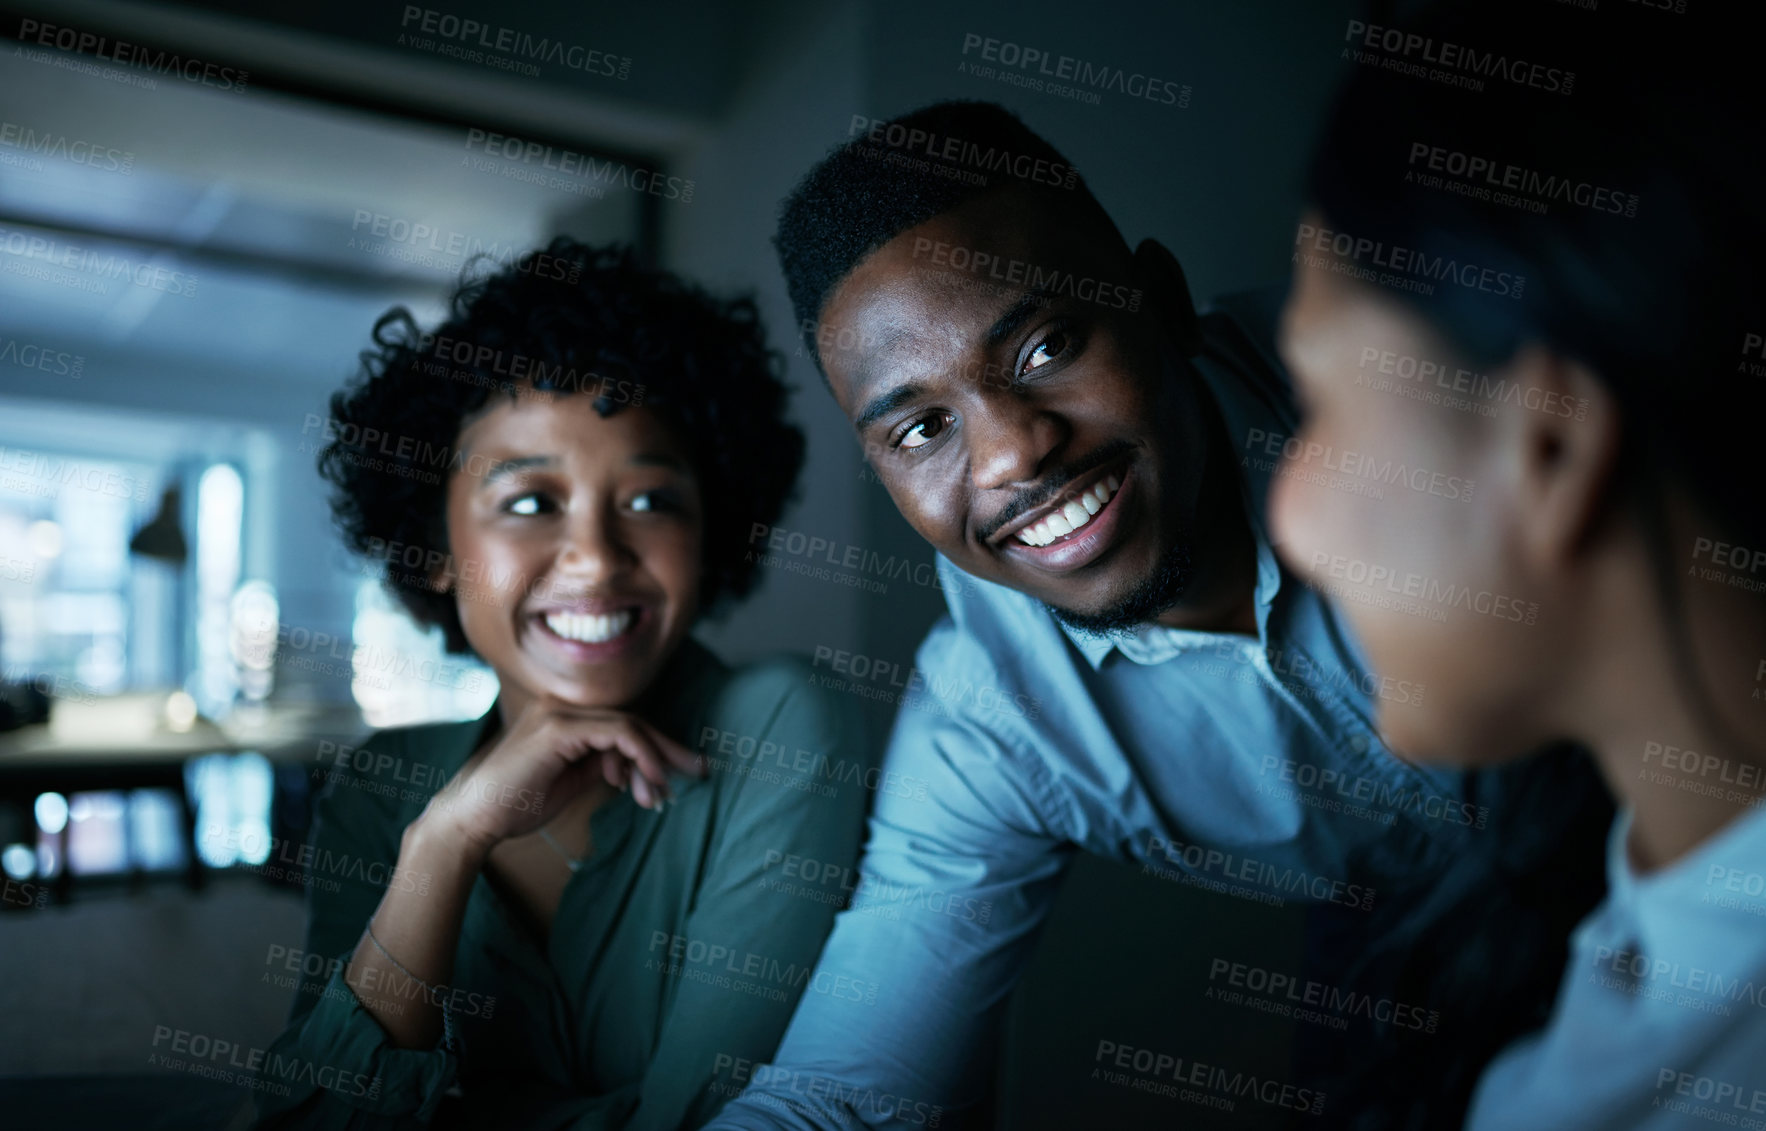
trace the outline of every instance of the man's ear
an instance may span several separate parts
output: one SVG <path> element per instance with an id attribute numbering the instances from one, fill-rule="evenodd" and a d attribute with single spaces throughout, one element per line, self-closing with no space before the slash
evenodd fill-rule
<path id="1" fill-rule="evenodd" d="M 1520 388 L 1540 391 L 1548 411 L 1525 411 L 1512 415 L 1521 479 L 1521 497 L 1530 500 L 1520 533 L 1525 551 L 1537 567 L 1556 567 L 1576 557 L 1582 551 L 1613 504 L 1623 429 L 1617 404 L 1606 386 L 1586 366 L 1537 346 L 1525 347 L 1502 373 Z"/>
<path id="2" fill-rule="evenodd" d="M 1193 358 L 1202 351 L 1203 345 L 1200 325 L 1183 269 L 1174 254 L 1156 240 L 1149 238 L 1141 241 L 1134 253 L 1135 272 L 1146 284 L 1151 300 L 1148 305 L 1156 316 L 1164 316 L 1164 325 L 1184 358 Z"/>

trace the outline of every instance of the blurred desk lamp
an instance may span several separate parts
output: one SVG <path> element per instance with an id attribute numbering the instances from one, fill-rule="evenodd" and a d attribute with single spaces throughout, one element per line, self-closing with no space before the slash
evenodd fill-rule
<path id="1" fill-rule="evenodd" d="M 164 489 L 159 509 L 153 518 L 134 535 L 128 547 L 134 554 L 175 564 L 182 564 L 187 558 L 187 544 L 179 521 L 181 493 L 177 486 Z"/>
<path id="2" fill-rule="evenodd" d="M 179 566 L 187 560 L 188 549 L 179 518 L 181 494 L 179 487 L 171 486 L 164 489 L 159 509 L 153 518 L 134 535 L 128 546 L 133 554 Z M 162 705 L 163 717 L 157 721 L 173 732 L 188 732 L 198 720 L 197 708 L 191 696 L 183 690 L 174 690 Z"/>

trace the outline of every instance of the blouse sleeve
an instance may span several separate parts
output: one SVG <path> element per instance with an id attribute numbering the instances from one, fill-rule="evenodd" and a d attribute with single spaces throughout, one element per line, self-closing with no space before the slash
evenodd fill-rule
<path id="1" fill-rule="evenodd" d="M 344 972 L 370 919 L 389 885 L 422 892 L 428 879 L 397 870 L 398 849 L 406 820 L 399 784 L 356 771 L 352 766 L 336 767 L 315 808 L 314 828 L 301 856 L 307 892 L 308 925 L 303 952 L 294 964 L 301 972 L 289 1024 L 264 1053 L 256 1081 L 259 1128 L 310 1131 L 376 1131 L 427 1126 L 458 1068 L 453 1053 L 441 1047 L 428 1050 L 396 1048 L 344 979 Z M 359 751 L 401 758 L 408 738 L 397 731 L 373 735 Z"/>

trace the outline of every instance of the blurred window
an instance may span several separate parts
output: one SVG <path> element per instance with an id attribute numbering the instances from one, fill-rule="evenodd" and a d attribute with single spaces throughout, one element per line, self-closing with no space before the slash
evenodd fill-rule
<path id="1" fill-rule="evenodd" d="M 376 580 L 366 580 L 357 587 L 353 637 L 351 692 L 369 725 L 376 728 L 411 725 L 416 723 L 477 718 L 495 701 L 499 685 L 494 672 L 471 656 L 446 654 L 440 629 L 423 630 L 397 605 Z"/>
<path id="2" fill-rule="evenodd" d="M 228 464 L 214 464 L 204 471 L 198 483 L 196 530 L 196 666 L 192 690 L 200 710 L 209 717 L 222 717 L 230 709 L 240 685 L 233 655 L 231 603 L 240 579 L 244 489 L 240 473 Z"/>
<path id="3" fill-rule="evenodd" d="M 18 681 L 46 674 L 105 694 L 124 688 L 128 672 L 130 571 L 129 539 L 147 512 L 146 469 L 137 465 L 89 459 L 70 454 L 0 447 L 0 662 L 7 678 Z"/>

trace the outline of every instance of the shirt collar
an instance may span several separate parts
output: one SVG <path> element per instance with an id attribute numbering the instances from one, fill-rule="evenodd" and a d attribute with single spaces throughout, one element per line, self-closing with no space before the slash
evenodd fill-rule
<path id="1" fill-rule="evenodd" d="M 1628 805 L 1620 809 L 1610 829 L 1607 846 L 1608 899 L 1589 929 L 1613 934 L 1647 955 L 1672 949 L 1690 963 L 1693 956 L 1706 956 L 1717 968 L 1735 965 L 1734 937 L 1759 938 L 1758 915 L 1766 905 L 1758 896 L 1730 897 L 1721 884 L 1713 885 L 1712 878 L 1755 866 L 1766 854 L 1766 811 L 1750 808 L 1673 863 L 1640 875 L 1633 866 L 1628 845 L 1635 812 Z"/>
<path id="2" fill-rule="evenodd" d="M 1216 646 L 1221 639 L 1238 634 L 1171 628 L 1151 622 L 1110 633 L 1091 633 L 1071 626 L 1057 619 L 1064 633 L 1094 670 L 1098 669 L 1112 651 L 1121 651 L 1127 660 L 1145 665 L 1162 663 L 1185 651 Z M 1258 570 L 1254 591 L 1259 642 L 1267 641 L 1268 611 L 1280 584 L 1280 568 L 1273 551 L 1258 524 L 1254 524 Z"/>

